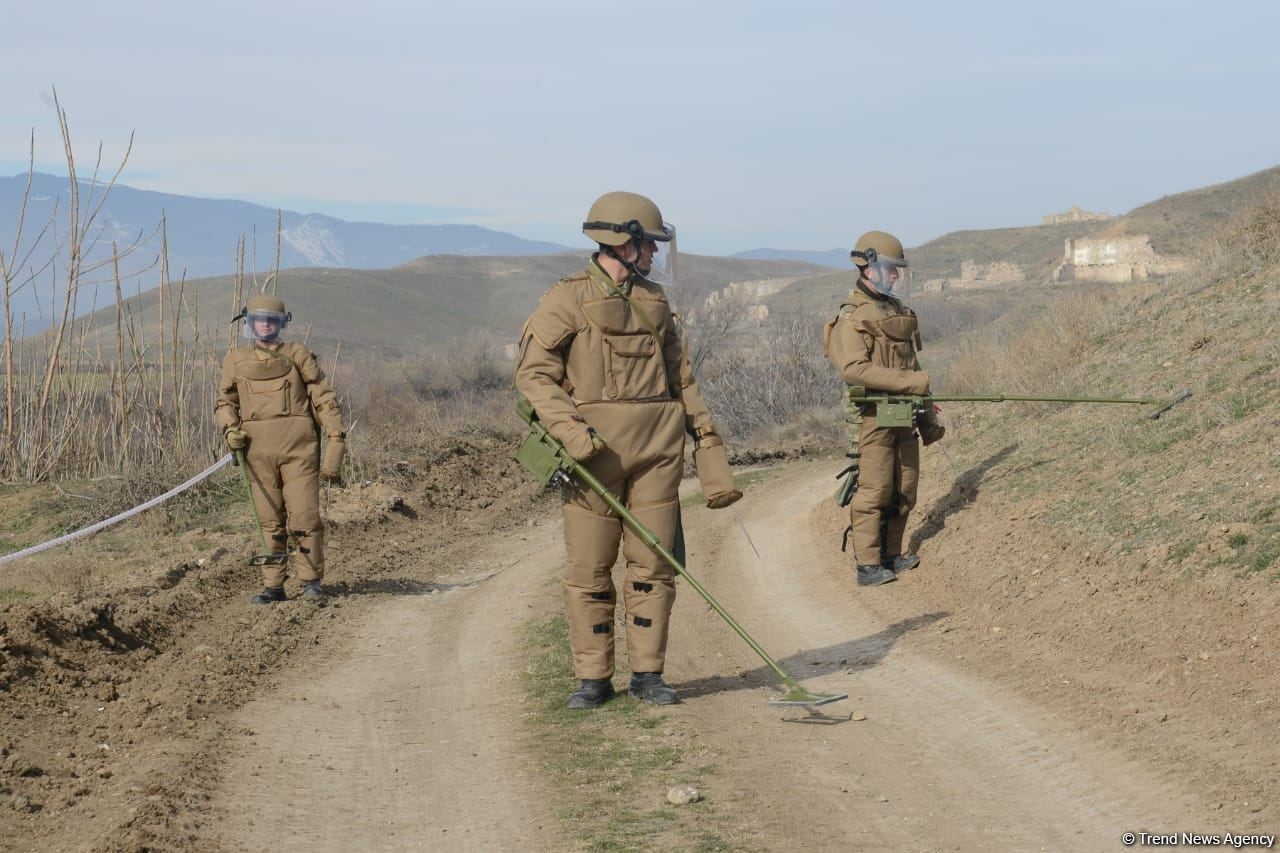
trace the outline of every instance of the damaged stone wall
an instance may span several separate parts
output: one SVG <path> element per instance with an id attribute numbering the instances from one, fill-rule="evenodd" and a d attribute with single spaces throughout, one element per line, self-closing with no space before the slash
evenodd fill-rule
<path id="1" fill-rule="evenodd" d="M 953 289 L 975 289 L 1025 281 L 1025 272 L 1016 264 L 1001 261 L 982 265 L 972 259 L 961 262 L 960 276 L 928 279 L 923 284 L 923 292 L 942 292 Z"/>
<path id="2" fill-rule="evenodd" d="M 1053 280 L 1057 282 L 1088 281 L 1119 283 L 1144 280 L 1174 272 L 1182 268 L 1184 260 L 1159 255 L 1152 246 L 1148 234 L 1127 237 L 1066 239 L 1063 262 L 1055 269 Z"/>
<path id="3" fill-rule="evenodd" d="M 769 308 L 762 300 L 781 291 L 795 282 L 796 278 L 773 278 L 733 282 L 721 290 L 713 292 L 706 300 L 702 308 L 690 313 L 685 322 L 694 326 L 697 322 L 699 313 L 711 311 L 730 305 L 740 305 L 745 318 L 750 321 L 760 323 L 769 316 Z"/>

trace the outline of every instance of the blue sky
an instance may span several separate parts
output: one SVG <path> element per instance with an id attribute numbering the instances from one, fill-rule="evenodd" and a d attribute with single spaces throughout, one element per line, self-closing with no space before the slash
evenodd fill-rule
<path id="1" fill-rule="evenodd" d="M 136 134 L 123 183 L 158 191 L 246 200 L 289 209 L 384 222 L 470 222 L 574 246 L 585 245 L 578 228 L 589 204 L 601 192 L 623 188 L 651 195 L 679 230 L 682 249 L 714 255 L 764 246 L 812 249 L 845 247 L 871 227 L 891 230 L 913 246 L 952 230 L 1038 224 L 1042 215 L 1075 205 L 1118 214 L 1170 193 L 1230 180 L 1280 163 L 1280 3 L 1224 0 L 1215 3 L 1145 0 L 1043 4 L 1025 2 L 650 2 L 639 4 L 478 0 L 457 4 L 378 0 L 181 3 L 140 0 L 104 4 L 75 0 L 5 10 L 6 47 L 0 54 L 0 174 L 23 171 L 33 131 L 38 169 L 63 172 L 51 88 L 68 114 L 82 176 L 89 172 L 100 142 L 105 163 L 117 164 L 132 133 Z"/>

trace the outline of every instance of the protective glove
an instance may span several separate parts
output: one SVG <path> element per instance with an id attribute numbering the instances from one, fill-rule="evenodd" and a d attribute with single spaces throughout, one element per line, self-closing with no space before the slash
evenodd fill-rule
<path id="1" fill-rule="evenodd" d="M 339 433 L 329 435 L 322 453 L 319 475 L 322 482 L 331 485 L 342 485 L 342 468 L 345 455 L 345 436 Z"/>
<path id="2" fill-rule="evenodd" d="M 727 456 L 727 451 L 721 438 L 715 435 L 709 435 L 700 438 L 693 454 L 699 480 L 709 508 L 716 509 L 727 507 L 742 498 L 742 492 L 736 489 Z"/>
<path id="3" fill-rule="evenodd" d="M 924 447 L 941 440 L 945 434 L 945 427 L 938 422 L 935 408 L 931 407 L 917 418 L 917 429 Z"/>
<path id="4" fill-rule="evenodd" d="M 607 447 L 605 440 L 597 433 L 593 427 L 586 426 L 574 431 L 564 442 L 565 448 L 576 461 L 585 462 Z"/>
<path id="5" fill-rule="evenodd" d="M 224 433 L 224 439 L 229 449 L 233 451 L 240 451 L 246 448 L 248 441 L 248 436 L 243 430 L 237 427 L 228 427 Z"/>

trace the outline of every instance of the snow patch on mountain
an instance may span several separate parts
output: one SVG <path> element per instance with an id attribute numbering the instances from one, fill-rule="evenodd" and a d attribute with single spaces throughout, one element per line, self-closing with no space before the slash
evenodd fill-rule
<path id="1" fill-rule="evenodd" d="M 298 225 L 282 228 L 281 241 L 307 260 L 308 265 L 346 267 L 345 253 L 341 242 L 321 220 L 307 216 Z"/>

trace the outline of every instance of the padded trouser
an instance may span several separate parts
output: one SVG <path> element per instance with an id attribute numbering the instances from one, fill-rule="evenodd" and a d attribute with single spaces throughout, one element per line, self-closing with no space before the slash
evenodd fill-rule
<path id="1" fill-rule="evenodd" d="M 290 417 L 271 420 L 245 422 L 242 427 L 249 436 L 246 458 L 255 504 L 272 553 L 285 553 L 290 535 L 296 540 L 297 549 L 290 559 L 302 581 L 323 579 L 324 569 L 323 540 L 324 529 L 319 506 L 319 446 L 311 417 Z M 264 584 L 270 587 L 280 587 L 287 576 L 287 566 L 265 564 L 262 568 Z"/>
<path id="2" fill-rule="evenodd" d="M 622 587 L 627 648 L 632 672 L 663 672 L 670 618 L 675 596 L 674 570 L 629 530 L 598 495 L 576 482 L 564 489 L 564 520 L 566 563 L 563 584 L 575 673 L 579 679 L 607 679 L 613 675 L 615 641 L 613 632 L 617 595 L 611 571 L 620 547 L 626 564 Z M 668 550 L 673 545 L 679 508 L 678 488 L 683 469 L 684 413 L 678 402 L 580 404 L 582 413 L 609 445 L 587 463 L 587 467 Z"/>
<path id="3" fill-rule="evenodd" d="M 892 557 L 900 554 L 908 516 L 916 502 L 919 473 L 919 441 L 911 428 L 878 428 L 874 416 L 868 415 L 863 422 L 860 441 L 861 465 L 857 491 L 850 505 L 852 536 L 856 562 L 860 565 L 875 565 L 881 563 L 882 555 Z M 882 520 L 884 524 L 883 542 L 881 535 Z"/>

